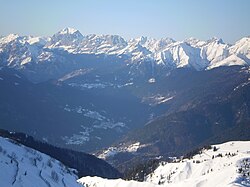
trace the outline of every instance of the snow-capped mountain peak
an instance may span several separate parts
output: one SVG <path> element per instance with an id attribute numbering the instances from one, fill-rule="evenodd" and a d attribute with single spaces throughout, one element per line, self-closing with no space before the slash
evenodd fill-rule
<path id="1" fill-rule="evenodd" d="M 138 43 L 138 44 L 143 45 L 148 41 L 148 37 L 144 36 L 142 36 L 134 40 Z"/>
<path id="2" fill-rule="evenodd" d="M 76 50 L 81 43 L 84 38 L 84 36 L 78 30 L 70 28 L 65 28 L 60 31 L 52 36 L 50 42 L 49 42 L 44 46 L 47 48 L 60 48 L 70 51 L 68 52 L 72 52 Z"/>
<path id="3" fill-rule="evenodd" d="M 98 35 L 92 34 L 83 36 L 78 30 L 71 28 L 65 28 L 55 34 L 51 37 L 47 38 L 27 36 L 20 36 L 12 34 L 5 37 L 0 38 L 0 56 L 2 65 L 10 66 L 19 69 L 31 63 L 39 65 L 43 62 L 48 61 L 52 61 L 57 62 L 67 58 L 67 56 L 57 56 L 57 49 L 60 49 L 68 53 L 76 55 L 81 55 L 85 54 L 111 56 L 124 59 L 124 63 L 127 65 L 134 63 L 133 67 L 145 63 L 150 63 L 153 68 L 159 69 L 163 68 L 167 70 L 178 68 L 189 68 L 200 71 L 207 70 L 222 66 L 231 66 L 235 65 L 246 66 L 250 65 L 250 37 L 244 37 L 233 45 L 227 44 L 221 39 L 215 37 L 205 41 L 193 38 L 182 41 L 176 41 L 170 38 L 155 39 L 143 36 L 135 39 L 126 40 L 120 36 L 116 35 Z M 54 71 L 58 67 L 53 67 Z M 66 60 L 70 63 L 71 63 L 71 60 Z M 33 68 L 37 70 L 40 68 Z M 34 70 L 27 70 L 30 72 Z"/>
<path id="4" fill-rule="evenodd" d="M 80 31 L 78 31 L 78 30 L 73 28 L 67 27 L 63 29 L 58 32 L 58 34 L 73 34 Z"/>
<path id="5" fill-rule="evenodd" d="M 17 34 L 10 34 L 4 37 L 0 38 L 0 45 L 8 43 L 18 38 L 20 36 Z"/>
<path id="6" fill-rule="evenodd" d="M 221 44 L 225 44 L 223 40 L 220 38 L 218 38 L 214 36 L 215 37 L 210 38 L 212 39 L 207 40 L 207 43 L 214 43 Z"/>
<path id="7" fill-rule="evenodd" d="M 246 37 L 245 37 L 236 42 L 235 45 L 234 45 L 230 48 L 230 52 L 233 53 L 245 55 L 249 58 L 247 59 L 250 59 L 250 36 Z"/>
<path id="8" fill-rule="evenodd" d="M 37 44 L 43 46 L 49 41 L 49 38 L 37 37 L 28 36 L 26 39 L 26 42 L 30 44 L 31 45 L 36 45 Z"/>
<path id="9" fill-rule="evenodd" d="M 194 47 L 198 47 L 198 48 L 203 46 L 207 43 L 206 42 L 193 37 L 189 38 L 183 41 Z"/>

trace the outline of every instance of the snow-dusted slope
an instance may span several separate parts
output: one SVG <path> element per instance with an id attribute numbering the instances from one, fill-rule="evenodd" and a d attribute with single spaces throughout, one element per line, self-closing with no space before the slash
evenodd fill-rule
<path id="1" fill-rule="evenodd" d="M 170 68 L 177 68 L 190 67 L 196 70 L 201 70 L 210 69 L 221 66 L 244 65 L 250 65 L 250 37 L 244 37 L 233 45 L 226 44 L 220 39 L 215 38 L 205 41 L 192 38 L 182 41 L 176 41 L 170 38 L 154 39 L 152 38 L 142 37 L 135 39 L 126 40 L 120 36 L 116 35 L 96 35 L 94 34 L 83 36 L 78 30 L 70 28 L 66 28 L 51 36 L 53 37 L 46 38 L 26 36 L 21 37 L 13 34 L 0 38 L 0 55 L 1 65 L 5 65 L 18 68 L 25 68 L 29 63 L 37 64 L 49 61 L 62 61 L 62 57 L 56 57 L 56 50 L 61 49 L 73 54 L 96 54 L 114 55 L 120 58 L 122 57 L 126 57 L 126 63 L 141 63 L 146 61 L 150 61 L 154 64 Z"/>
<path id="2" fill-rule="evenodd" d="M 227 187 L 239 186 L 243 187 L 250 186 L 250 141 L 234 141 L 212 146 L 209 150 L 204 149 L 198 154 L 189 159 L 178 160 L 176 163 L 160 163 L 160 166 L 152 173 L 148 175 L 143 183 L 133 181 L 113 180 L 109 180 L 93 177 L 84 177 L 78 180 L 78 181 L 91 187 L 102 187 L 107 186 L 112 187 L 121 186 L 132 186 L 132 187 L 149 186 L 184 187 L 182 186 L 189 187 Z"/>
<path id="3" fill-rule="evenodd" d="M 48 156 L 33 149 L 18 144 L 11 140 L 0 137 L 0 186 L 3 187 L 13 186 L 16 187 L 33 187 L 37 186 L 42 187 L 78 187 L 83 186 L 76 182 L 77 176 L 73 172 L 73 170 L 68 168 L 58 161 Z"/>

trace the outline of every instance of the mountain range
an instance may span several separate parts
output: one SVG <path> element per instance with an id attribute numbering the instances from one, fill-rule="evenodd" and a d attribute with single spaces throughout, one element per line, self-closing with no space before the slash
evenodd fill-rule
<path id="1" fill-rule="evenodd" d="M 82 35 L 77 29 L 65 28 L 52 36 L 45 37 L 21 36 L 12 34 L 0 38 L 0 114 L 1 128 L 13 131 L 26 133 L 44 142 L 49 142 L 54 145 L 87 152 L 106 160 L 122 172 L 130 172 L 138 163 L 159 158 L 168 159 L 172 156 L 179 156 L 195 148 L 209 144 L 235 140 L 249 140 L 250 104 L 250 37 L 245 37 L 233 44 L 226 44 L 220 39 L 214 38 L 204 41 L 192 38 L 182 41 L 176 41 L 170 38 L 156 39 L 144 37 L 127 40 L 117 35 Z"/>
<path id="2" fill-rule="evenodd" d="M 224 43 L 222 39 L 213 38 L 206 41 L 199 40 L 194 38 L 190 38 L 183 41 L 176 41 L 170 38 L 155 39 L 151 38 L 143 37 L 127 40 L 117 35 L 97 35 L 93 34 L 84 36 L 78 30 L 70 28 L 65 28 L 52 36 L 48 37 L 21 36 L 13 34 L 0 38 L 0 64 L 3 66 L 13 67 L 22 71 L 27 77 L 33 81 L 39 82 L 59 77 L 68 72 L 68 73 L 81 67 L 86 67 L 86 63 L 81 61 L 104 61 L 121 62 L 129 68 L 128 74 L 132 75 L 136 72 L 141 72 L 143 67 L 149 72 L 148 78 L 156 78 L 159 73 L 163 69 L 171 69 L 187 67 L 200 71 L 207 70 L 222 66 L 243 65 L 250 65 L 250 38 L 246 37 L 242 38 L 233 45 Z"/>

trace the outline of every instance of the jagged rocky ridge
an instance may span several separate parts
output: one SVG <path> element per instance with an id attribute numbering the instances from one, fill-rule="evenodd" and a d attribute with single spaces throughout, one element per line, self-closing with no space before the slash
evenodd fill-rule
<path id="1" fill-rule="evenodd" d="M 106 61 L 121 62 L 131 68 L 127 73 L 132 75 L 134 71 L 138 70 L 143 71 L 144 66 L 150 69 L 150 76 L 155 77 L 160 69 L 170 69 L 188 67 L 197 70 L 206 70 L 221 66 L 246 65 L 250 65 L 250 38 L 246 37 L 242 38 L 233 45 L 224 43 L 221 39 L 214 38 L 204 41 L 192 38 L 182 41 L 176 41 L 170 38 L 157 39 L 142 37 L 135 39 L 131 39 L 127 41 L 120 36 L 116 35 L 83 35 L 77 30 L 70 28 L 66 28 L 50 37 L 43 37 L 21 36 L 13 34 L 0 38 L 0 65 L 5 66 L 13 67 L 20 70 L 25 73 L 28 77 L 34 81 L 38 81 L 46 80 L 50 78 L 57 78 L 70 71 L 78 69 L 87 66 L 83 61 Z"/>

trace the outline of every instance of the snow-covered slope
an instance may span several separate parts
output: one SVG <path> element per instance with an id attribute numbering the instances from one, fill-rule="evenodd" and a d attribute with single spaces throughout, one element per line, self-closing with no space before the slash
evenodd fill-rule
<path id="1" fill-rule="evenodd" d="M 56 52 L 58 49 L 63 50 L 71 54 L 76 54 L 80 55 L 85 54 L 91 54 L 98 55 L 100 54 L 117 56 L 119 58 L 126 57 L 126 63 L 139 63 L 151 61 L 153 65 L 157 65 L 169 68 L 177 68 L 190 67 L 196 70 L 201 70 L 210 69 L 221 66 L 244 65 L 250 65 L 250 37 L 244 37 L 233 45 L 225 44 L 221 39 L 213 38 L 207 41 L 203 41 L 193 38 L 182 41 L 176 41 L 170 38 L 154 39 L 152 38 L 142 37 L 135 39 L 126 40 L 120 36 L 116 35 L 98 35 L 92 34 L 84 36 L 78 30 L 70 28 L 66 28 L 48 38 L 25 36 L 20 36 L 12 34 L 5 37 L 0 38 L 0 55 L 1 65 L 5 65 L 18 68 L 25 68 L 29 63 L 37 64 L 49 61 L 62 61 L 63 57 L 56 56 Z"/>
<path id="2" fill-rule="evenodd" d="M 77 178 L 78 177 L 74 174 L 74 170 L 68 168 L 58 161 L 48 156 L 33 149 L 18 144 L 11 140 L 0 137 L 0 186 L 3 187 L 13 186 L 16 187 L 32 187 L 36 186 L 43 187 L 78 187 L 83 186 L 76 182 Z"/>
<path id="3" fill-rule="evenodd" d="M 98 177 L 84 177 L 80 179 L 79 178 L 78 182 L 86 186 L 91 187 L 153 187 L 157 186 L 152 183 L 144 182 L 131 181 L 127 181 L 120 179 L 114 179 L 116 180 L 109 179 L 105 179 Z"/>
<path id="4" fill-rule="evenodd" d="M 111 187 L 122 186 L 133 186 L 131 187 L 150 186 L 183 187 L 183 186 L 190 187 L 217 187 L 250 186 L 250 141 L 233 141 L 217 145 L 213 145 L 211 149 L 204 149 L 190 159 L 184 159 L 171 163 L 162 162 L 157 169 L 146 177 L 143 183 L 133 181 L 113 180 L 109 180 L 93 177 L 84 177 L 78 180 L 78 181 L 91 187 L 102 187 L 107 186 Z"/>
<path id="5" fill-rule="evenodd" d="M 148 175 L 146 181 L 151 182 L 155 184 L 162 184 L 168 186 L 202 186 L 206 187 L 213 186 L 250 186 L 250 178 L 249 174 L 250 170 L 250 142 L 239 142 L 235 141 L 213 146 L 214 148 L 207 150 L 203 150 L 200 154 L 196 155 L 191 159 L 185 159 L 177 163 L 162 163 L 152 174 Z"/>

